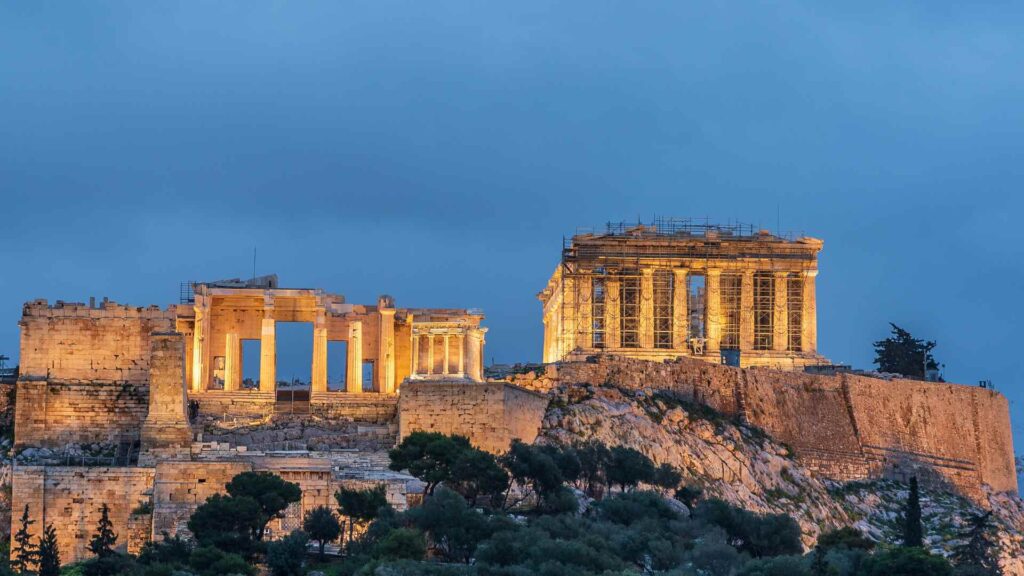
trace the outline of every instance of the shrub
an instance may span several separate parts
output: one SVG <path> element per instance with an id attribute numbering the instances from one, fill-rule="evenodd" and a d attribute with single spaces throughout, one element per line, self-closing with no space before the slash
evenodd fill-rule
<path id="1" fill-rule="evenodd" d="M 306 546 L 309 539 L 304 532 L 297 530 L 282 539 L 269 543 L 267 547 L 266 563 L 273 576 L 302 576 L 304 572 Z"/>

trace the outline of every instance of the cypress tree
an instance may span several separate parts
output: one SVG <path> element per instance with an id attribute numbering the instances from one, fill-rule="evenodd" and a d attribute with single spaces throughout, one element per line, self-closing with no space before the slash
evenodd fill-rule
<path id="1" fill-rule="evenodd" d="M 1001 572 L 997 555 L 998 545 L 993 538 L 991 533 L 994 527 L 991 521 L 992 511 L 974 514 L 967 519 L 967 527 L 959 536 L 963 541 L 952 549 L 951 559 L 958 568 L 965 567 L 975 568 L 977 574 L 983 574 L 991 576 L 1001 576 Z"/>
<path id="2" fill-rule="evenodd" d="M 97 531 L 90 541 L 88 547 L 90 551 L 98 557 L 103 558 L 113 555 L 114 553 L 113 547 L 117 540 L 117 536 L 112 529 L 112 523 L 109 518 L 109 508 L 105 502 L 101 508 L 101 517 L 97 526 Z"/>
<path id="3" fill-rule="evenodd" d="M 56 532 L 52 524 L 45 526 L 43 535 L 40 539 L 38 551 L 39 557 L 39 567 L 38 576 L 59 576 L 61 563 L 60 559 Z"/>
<path id="4" fill-rule="evenodd" d="M 14 537 L 15 545 L 11 555 L 10 567 L 15 572 L 20 574 L 29 572 L 35 565 L 37 561 L 38 550 L 35 544 L 32 540 L 29 527 L 36 522 L 29 519 L 29 506 L 26 504 L 20 520 L 22 525 Z"/>
<path id="5" fill-rule="evenodd" d="M 903 547 L 923 547 L 923 530 L 921 514 L 920 499 L 918 483 L 916 476 L 910 478 L 910 486 L 908 499 L 903 516 L 904 525 L 903 530 Z"/>

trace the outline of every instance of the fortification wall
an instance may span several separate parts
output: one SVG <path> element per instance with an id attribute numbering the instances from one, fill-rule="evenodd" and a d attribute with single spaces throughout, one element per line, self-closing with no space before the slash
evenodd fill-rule
<path id="1" fill-rule="evenodd" d="M 20 380 L 17 385 L 17 399 L 15 409 L 15 448 L 32 447 L 60 448 L 68 444 L 137 440 L 148 410 L 148 386 L 124 382 L 72 381 L 36 381 Z"/>
<path id="2" fill-rule="evenodd" d="M 398 402 L 398 395 L 373 393 L 353 394 L 337 391 L 322 393 L 313 393 L 310 404 L 310 410 L 313 415 L 332 420 L 347 420 L 383 424 L 393 422 L 397 414 Z"/>
<path id="3" fill-rule="evenodd" d="M 757 368 L 739 369 L 684 358 L 672 362 L 656 363 L 623 358 L 599 357 L 586 362 L 560 364 L 541 375 L 518 376 L 534 389 L 546 389 L 560 382 L 585 383 L 623 387 L 672 390 L 684 398 L 702 403 L 728 415 L 739 417 L 793 447 L 803 463 L 827 477 L 848 480 L 878 477 L 905 478 L 914 474 L 929 482 L 951 485 L 970 497 L 978 494 L 983 483 L 999 491 L 1017 492 L 1008 404 L 1005 397 L 992 390 L 977 387 L 902 380 L 885 380 L 856 375 L 825 376 Z"/>
<path id="4" fill-rule="evenodd" d="M 476 447 L 495 453 L 505 452 L 514 438 L 530 443 L 536 438 L 548 401 L 544 395 L 500 382 L 473 384 L 462 382 L 430 382 L 406 381 L 402 385 L 399 403 L 399 439 L 403 438 L 415 431 L 424 431 L 467 436 Z"/>
<path id="5" fill-rule="evenodd" d="M 45 525 L 52 524 L 56 530 L 61 558 L 66 563 L 90 556 L 87 547 L 101 516 L 100 508 L 104 502 L 109 506 L 109 518 L 118 537 L 116 549 L 138 554 L 142 543 L 149 537 L 149 514 L 132 514 L 145 502 L 150 500 L 148 493 L 153 484 L 154 468 L 59 467 L 15 466 L 12 481 L 12 508 L 16 522 L 28 504 L 30 518 L 36 521 L 29 529 L 35 539 L 39 537 Z"/>
<path id="6" fill-rule="evenodd" d="M 126 306 L 108 302 L 96 308 L 83 304 L 57 302 L 51 306 L 43 299 L 24 304 L 21 327 L 20 365 L 21 379 L 88 380 L 145 383 L 149 375 L 150 334 L 155 331 L 172 331 L 174 327 L 174 314 L 169 310 L 162 310 L 155 306 L 144 308 Z"/>

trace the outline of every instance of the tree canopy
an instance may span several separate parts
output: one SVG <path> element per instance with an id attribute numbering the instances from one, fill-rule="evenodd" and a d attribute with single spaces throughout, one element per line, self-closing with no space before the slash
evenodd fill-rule
<path id="1" fill-rule="evenodd" d="M 903 375 L 908 378 L 926 380 L 927 370 L 936 370 L 940 367 L 930 352 L 937 346 L 936 341 L 927 341 L 915 338 L 907 331 L 893 323 L 890 323 L 892 334 L 887 338 L 873 343 L 876 354 L 875 363 L 880 371 Z"/>

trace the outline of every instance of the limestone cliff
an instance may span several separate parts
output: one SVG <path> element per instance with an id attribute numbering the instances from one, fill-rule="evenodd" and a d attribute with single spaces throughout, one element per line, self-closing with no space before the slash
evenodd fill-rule
<path id="1" fill-rule="evenodd" d="M 846 525 L 856 525 L 876 540 L 895 542 L 898 532 L 898 512 L 906 496 L 904 485 L 890 481 L 843 483 L 824 479 L 795 459 L 790 448 L 754 428 L 699 404 L 687 402 L 671 391 L 562 382 L 550 390 L 552 400 L 543 422 L 540 442 L 568 442 L 593 438 L 611 445 L 624 445 L 639 450 L 658 463 L 671 463 L 683 471 L 686 483 L 701 486 L 707 496 L 718 497 L 753 511 L 790 514 L 801 526 L 805 546 L 811 547 L 820 531 Z M 975 509 L 968 500 L 943 491 L 925 491 L 923 505 L 930 545 L 940 552 L 946 552 L 967 513 Z M 1024 506 L 1016 496 L 987 494 L 998 519 L 1006 574 L 1024 575 L 1024 547 L 1020 538 L 1024 525 Z"/>

